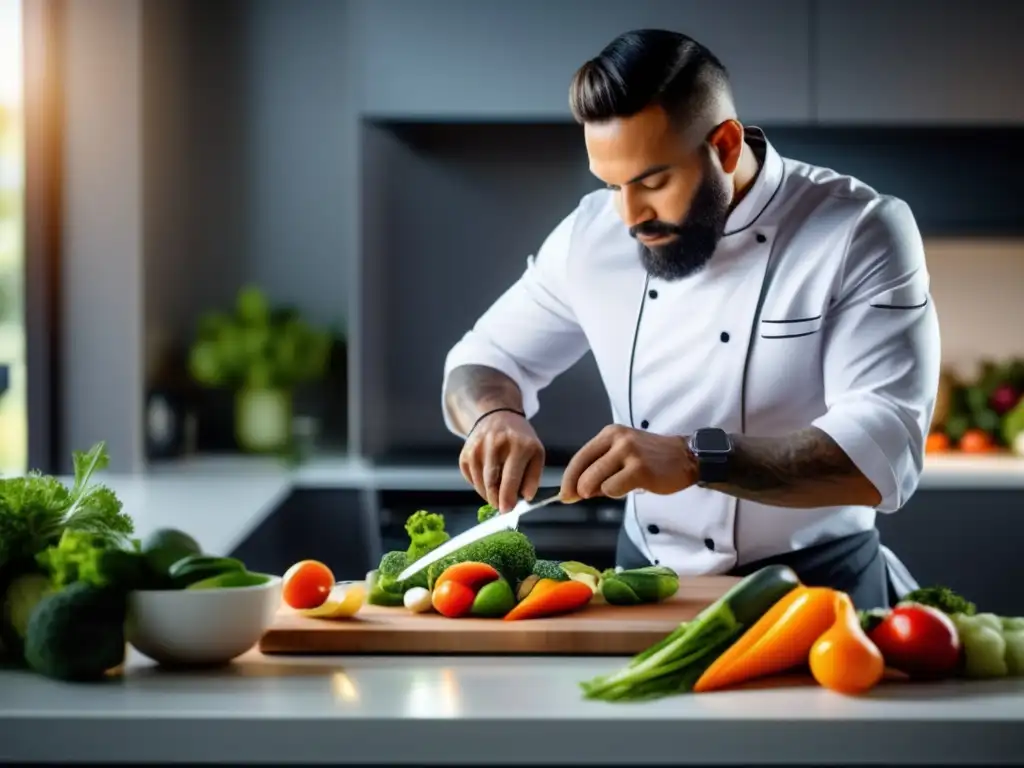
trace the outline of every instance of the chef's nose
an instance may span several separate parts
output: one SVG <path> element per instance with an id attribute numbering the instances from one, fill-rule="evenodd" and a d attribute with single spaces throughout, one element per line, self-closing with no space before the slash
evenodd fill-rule
<path id="1" fill-rule="evenodd" d="M 621 215 L 627 227 L 631 228 L 645 222 L 657 219 L 653 212 L 641 194 L 628 187 L 621 192 Z"/>

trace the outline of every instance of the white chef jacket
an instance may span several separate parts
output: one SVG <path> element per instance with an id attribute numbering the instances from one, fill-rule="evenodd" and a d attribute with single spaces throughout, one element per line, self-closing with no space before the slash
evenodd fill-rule
<path id="1" fill-rule="evenodd" d="M 614 209 L 612 191 L 591 192 L 549 235 L 520 278 L 484 314 L 447 355 L 444 376 L 457 366 L 475 364 L 497 368 L 519 384 L 528 417 L 539 411 L 538 392 L 592 349 L 609 397 L 613 422 L 666 435 L 688 435 L 705 426 L 753 436 L 779 436 L 814 425 L 830 435 L 881 493 L 880 512 L 896 512 L 916 490 L 922 469 L 923 449 L 936 398 L 940 360 L 940 337 L 921 237 L 909 206 L 849 176 L 781 157 L 758 128 L 747 128 L 747 139 L 761 158 L 761 169 L 750 189 L 728 218 L 725 235 L 704 271 L 676 282 L 649 277 L 638 259 L 637 244 Z M 627 498 L 624 526 L 631 541 L 651 560 L 688 575 L 726 573 L 736 566 L 873 528 L 877 510 L 863 505 L 791 510 L 742 500 L 697 486 L 666 496 L 636 491 Z M 886 551 L 891 567 L 899 563 Z M 459 434 L 446 415 L 448 429 Z"/>

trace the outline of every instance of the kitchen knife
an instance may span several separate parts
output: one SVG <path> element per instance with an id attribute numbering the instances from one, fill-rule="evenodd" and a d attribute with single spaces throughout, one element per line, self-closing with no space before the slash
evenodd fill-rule
<path id="1" fill-rule="evenodd" d="M 508 513 L 497 515 L 454 537 L 417 560 L 399 575 L 398 580 L 403 581 L 420 572 L 432 564 L 472 543 L 497 532 L 517 529 L 520 519 L 526 514 L 559 501 L 559 491 L 552 491 L 550 495 L 544 494 L 540 502 L 529 502 L 523 499 Z"/>

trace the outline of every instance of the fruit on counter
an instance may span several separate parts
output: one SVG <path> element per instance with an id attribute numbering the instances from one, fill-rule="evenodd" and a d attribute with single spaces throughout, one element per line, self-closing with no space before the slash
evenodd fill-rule
<path id="1" fill-rule="evenodd" d="M 613 701 L 648 699 L 689 691 L 709 666 L 748 629 L 756 624 L 779 600 L 800 586 L 797 576 L 790 568 L 778 564 L 764 567 L 744 578 L 717 601 L 705 609 L 692 621 L 681 625 L 661 641 L 634 657 L 617 672 L 580 683 L 586 698 Z"/>
<path id="2" fill-rule="evenodd" d="M 589 604 L 594 596 L 594 591 L 586 584 L 575 580 L 563 581 L 542 578 L 536 584 L 529 594 L 504 615 L 504 620 L 509 621 L 551 617 L 577 611 Z"/>
<path id="3" fill-rule="evenodd" d="M 303 615 L 311 618 L 334 619 L 350 618 L 357 614 L 364 604 L 367 592 L 366 587 L 362 584 L 336 585 L 331 591 L 327 599 L 320 605 L 314 608 L 304 609 L 299 612 Z"/>
<path id="4" fill-rule="evenodd" d="M 413 587 L 405 592 L 403 596 L 403 606 L 414 613 L 425 613 L 432 610 L 432 595 L 428 589 L 421 587 Z"/>
<path id="5" fill-rule="evenodd" d="M 885 662 L 882 654 L 862 629 L 857 612 L 849 596 L 842 592 L 835 592 L 833 596 L 834 622 L 813 644 L 808 659 L 811 673 L 817 682 L 825 688 L 845 694 L 858 694 L 870 690 L 882 680 L 885 669 Z"/>
<path id="6" fill-rule="evenodd" d="M 326 601 L 336 582 L 333 572 L 324 563 L 314 560 L 304 560 L 296 563 L 287 570 L 283 578 L 282 591 L 283 600 L 289 607 L 299 610 L 305 610 L 318 607 Z"/>
<path id="7" fill-rule="evenodd" d="M 600 591 L 606 602 L 615 605 L 634 605 L 660 602 L 669 598 L 676 594 L 679 588 L 679 577 L 676 572 L 666 566 L 648 566 L 635 569 L 623 570 L 609 569 L 603 573 L 600 583 Z"/>
<path id="8" fill-rule="evenodd" d="M 497 532 L 470 544 L 432 564 L 428 568 L 428 587 L 432 587 L 438 576 L 451 566 L 457 563 L 470 561 L 486 563 L 493 566 L 508 582 L 517 584 L 531 574 L 537 558 L 533 544 L 524 534 L 518 531 L 507 530 Z"/>
<path id="9" fill-rule="evenodd" d="M 467 615 L 471 609 L 477 594 L 470 587 L 458 581 L 450 580 L 439 584 L 432 592 L 432 605 L 437 612 L 448 618 L 457 618 Z"/>
<path id="10" fill-rule="evenodd" d="M 925 446 L 925 453 L 930 454 L 944 453 L 951 450 L 952 445 L 949 436 L 942 432 L 933 432 L 927 435 Z"/>
<path id="11" fill-rule="evenodd" d="M 516 596 L 510 584 L 502 577 L 481 587 L 474 598 L 470 611 L 471 616 L 482 618 L 505 618 L 516 605 Z"/>
<path id="12" fill-rule="evenodd" d="M 806 664 L 809 653 L 823 633 L 835 623 L 835 591 L 827 588 L 799 586 L 781 598 L 733 644 L 710 665 L 692 687 L 694 692 L 709 692 L 779 673 Z"/>
<path id="13" fill-rule="evenodd" d="M 958 442 L 958 447 L 961 452 L 974 454 L 990 453 L 996 450 L 996 446 L 989 432 L 979 428 L 972 428 L 965 431 Z"/>
<path id="14" fill-rule="evenodd" d="M 888 612 L 878 625 L 872 629 L 868 636 L 882 654 L 887 666 L 900 671 L 915 679 L 937 679 L 952 675 L 960 660 L 961 648 L 958 630 L 949 616 L 935 608 L 921 604 L 905 603 Z"/>

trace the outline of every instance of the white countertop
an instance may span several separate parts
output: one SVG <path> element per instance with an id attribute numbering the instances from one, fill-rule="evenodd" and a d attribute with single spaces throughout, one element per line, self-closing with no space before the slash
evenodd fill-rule
<path id="1" fill-rule="evenodd" d="M 995 763 L 1023 755 L 1024 680 L 918 685 L 891 683 L 862 698 L 843 697 L 802 681 L 778 688 L 680 696 L 644 703 L 614 704 L 583 700 L 577 683 L 621 667 L 622 658 L 264 657 L 254 651 L 225 670 L 202 672 L 165 672 L 134 654 L 122 679 L 99 685 L 67 685 L 24 672 L 0 671 L 0 761 L 60 761 L 70 758 L 91 762 L 185 761 L 290 764 L 326 762 L 619 764 L 765 762 L 856 764 L 862 762 Z"/>

